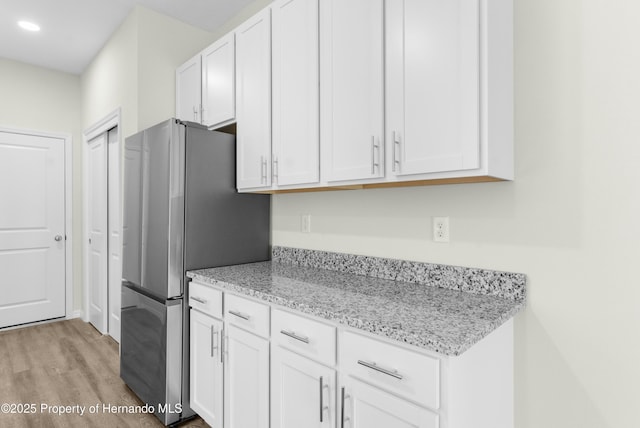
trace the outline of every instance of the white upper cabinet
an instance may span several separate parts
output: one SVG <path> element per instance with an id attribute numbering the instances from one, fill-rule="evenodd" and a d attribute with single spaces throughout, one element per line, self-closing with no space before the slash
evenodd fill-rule
<path id="1" fill-rule="evenodd" d="M 179 68 L 176 73 L 176 114 L 179 119 L 200 122 L 213 129 L 236 121 L 236 186 L 240 192 L 270 192 L 346 186 L 353 188 L 392 187 L 409 183 L 418 184 L 513 180 L 513 0 L 276 0 L 270 5 Z"/>
<path id="2" fill-rule="evenodd" d="M 321 75 L 321 136 L 323 179 L 330 182 L 384 177 L 384 140 L 383 127 L 384 123 L 383 54 L 383 0 L 322 0 L 320 4 L 320 53 Z"/>
<path id="3" fill-rule="evenodd" d="M 176 70 L 176 116 L 178 119 L 200 123 L 201 121 L 201 60 L 200 53 L 185 63 Z"/>
<path id="4" fill-rule="evenodd" d="M 479 0 L 387 0 L 386 5 L 386 128 L 392 174 L 403 175 L 472 169 L 480 167 L 479 39 L 480 33 Z"/>
<path id="5" fill-rule="evenodd" d="M 235 66 L 235 35 L 230 33 L 217 41 L 201 53 L 202 61 L 202 123 L 207 126 L 213 126 L 233 120 L 235 116 Z"/>
<path id="6" fill-rule="evenodd" d="M 236 154 L 237 168 L 237 185 L 238 189 L 271 187 L 271 18 L 270 9 L 266 8 L 238 27 L 235 33 L 236 39 L 236 88 L 237 150 Z"/>
<path id="7" fill-rule="evenodd" d="M 272 50 L 273 72 L 273 138 L 272 142 L 273 158 L 273 184 L 280 186 L 315 183 L 319 181 L 319 59 L 318 0 L 277 0 L 272 7 Z"/>
<path id="8" fill-rule="evenodd" d="M 510 0 L 483 2 L 479 0 L 387 0 L 385 5 L 386 45 L 386 138 L 388 177 L 392 180 L 407 180 L 475 176 L 490 176 L 506 179 L 513 179 L 512 56 L 512 4 Z"/>

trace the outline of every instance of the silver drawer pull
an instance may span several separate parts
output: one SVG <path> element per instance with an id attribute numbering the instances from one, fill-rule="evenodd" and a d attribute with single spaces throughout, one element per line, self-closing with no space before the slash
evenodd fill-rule
<path id="1" fill-rule="evenodd" d="M 397 379 L 403 379 L 403 376 L 399 374 L 396 370 L 391 370 L 383 368 L 379 366 L 374 362 L 365 362 L 367 361 L 358 360 L 357 363 L 366 367 L 377 371 L 393 377 Z"/>
<path id="2" fill-rule="evenodd" d="M 241 318 L 245 320 L 249 320 L 250 319 L 250 315 L 245 314 L 237 311 L 231 310 L 228 311 L 228 312 L 233 315 L 237 317 Z"/>
<path id="3" fill-rule="evenodd" d="M 305 336 L 301 336 L 296 334 L 295 332 L 285 330 L 281 330 L 280 333 L 287 336 L 307 344 L 309 344 L 309 338 Z"/>
<path id="4" fill-rule="evenodd" d="M 191 296 L 191 299 L 202 304 L 207 304 L 207 300 L 205 300 L 201 298 L 195 296 Z"/>

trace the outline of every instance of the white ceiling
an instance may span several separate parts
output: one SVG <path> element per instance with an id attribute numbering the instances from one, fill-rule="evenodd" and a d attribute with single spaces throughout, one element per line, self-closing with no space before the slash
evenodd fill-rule
<path id="1" fill-rule="evenodd" d="M 0 57 L 76 74 L 80 74 L 98 52 L 136 4 L 141 5 L 205 30 L 212 32 L 253 0 L 0 0 Z M 36 33 L 27 32 L 16 25 L 19 20 L 33 21 L 41 26 L 41 31 Z"/>

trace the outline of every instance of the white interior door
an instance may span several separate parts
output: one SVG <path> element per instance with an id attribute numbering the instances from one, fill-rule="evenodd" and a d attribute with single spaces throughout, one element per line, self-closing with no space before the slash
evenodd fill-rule
<path id="1" fill-rule="evenodd" d="M 10 326 L 65 316 L 65 187 L 64 140 L 60 139 L 0 131 L 0 328 Z"/>
<path id="2" fill-rule="evenodd" d="M 108 309 L 109 313 L 108 324 L 108 333 L 115 341 L 120 342 L 121 284 L 122 273 L 121 246 L 121 212 L 120 189 L 120 156 L 118 132 L 118 128 L 114 128 L 109 131 L 107 136 L 108 142 L 108 231 L 109 238 L 108 247 Z"/>
<path id="3" fill-rule="evenodd" d="M 87 169 L 87 190 L 88 206 L 87 227 L 89 238 L 88 244 L 89 248 L 88 261 L 88 302 L 89 320 L 101 333 L 108 333 L 108 323 L 107 311 L 108 297 L 108 210 L 107 200 L 108 184 L 107 178 L 108 164 L 108 147 L 107 132 L 89 141 L 88 146 Z"/>

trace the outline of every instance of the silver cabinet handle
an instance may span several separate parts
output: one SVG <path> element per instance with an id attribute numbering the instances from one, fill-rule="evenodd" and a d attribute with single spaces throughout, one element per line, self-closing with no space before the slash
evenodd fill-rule
<path id="1" fill-rule="evenodd" d="M 403 379 L 403 376 L 401 375 L 395 370 L 386 369 L 379 366 L 374 362 L 367 362 L 362 360 L 358 360 L 357 363 L 366 367 L 377 371 L 393 377 L 397 379 Z"/>
<path id="2" fill-rule="evenodd" d="M 393 131 L 393 145 L 392 152 L 393 156 L 392 163 L 392 171 L 396 173 L 396 164 L 397 166 L 397 172 L 400 172 L 400 155 L 399 157 L 400 145 L 401 144 L 397 136 L 398 136 L 396 131 Z M 396 148 L 398 151 L 398 155 L 396 155 Z"/>
<path id="3" fill-rule="evenodd" d="M 193 106 L 194 121 L 198 122 L 197 121 L 197 118 L 198 114 L 197 107 L 195 106 Z"/>
<path id="4" fill-rule="evenodd" d="M 228 311 L 228 312 L 233 315 L 237 317 L 241 318 L 245 320 L 249 320 L 250 319 L 250 315 L 245 314 L 237 311 L 231 310 Z"/>
<path id="5" fill-rule="evenodd" d="M 345 387 L 341 387 L 341 419 L 340 428 L 344 428 L 345 418 Z"/>
<path id="6" fill-rule="evenodd" d="M 323 382 L 323 378 L 324 377 L 320 376 L 319 381 L 320 407 L 320 422 L 323 422 L 324 405 L 323 400 L 323 392 L 324 387 Z"/>
<path id="7" fill-rule="evenodd" d="M 277 181 L 278 175 L 278 160 L 276 156 L 274 155 L 272 155 L 274 160 L 273 159 L 272 166 L 272 179 L 275 181 Z"/>
<path id="8" fill-rule="evenodd" d="M 207 300 L 205 300 L 199 297 L 195 296 L 191 296 L 191 299 L 202 304 L 207 304 Z"/>
<path id="9" fill-rule="evenodd" d="M 267 184 L 267 161 L 266 156 L 263 160 L 264 170 L 264 183 Z"/>
<path id="10" fill-rule="evenodd" d="M 267 184 L 267 160 L 264 155 L 260 157 L 261 167 L 261 184 Z"/>
<path id="11" fill-rule="evenodd" d="M 309 338 L 305 336 L 298 335 L 294 332 L 293 331 L 281 330 L 280 333 L 287 336 L 307 344 L 309 344 Z"/>
<path id="12" fill-rule="evenodd" d="M 63 237 L 60 235 L 56 235 L 54 238 L 54 240 L 58 242 L 62 241 Z"/>
<path id="13" fill-rule="evenodd" d="M 376 162 L 375 152 L 377 148 L 379 152 L 379 149 L 380 145 L 375 143 L 375 136 L 371 136 L 371 175 L 375 174 L 375 169 L 380 167 L 380 166 L 379 162 Z"/>
<path id="14" fill-rule="evenodd" d="M 221 337 L 220 346 L 220 362 L 223 363 L 224 363 L 224 357 L 225 341 L 224 328 L 223 328 L 220 333 Z"/>
<path id="15" fill-rule="evenodd" d="M 211 357 L 214 357 L 214 352 L 215 350 L 219 350 L 219 332 L 215 331 L 215 329 L 213 325 L 211 327 Z M 216 339 L 214 342 L 214 335 Z"/>
<path id="16" fill-rule="evenodd" d="M 325 385 L 323 381 L 323 376 L 320 376 L 319 381 L 320 406 L 320 423 L 324 422 L 324 412 L 329 410 L 329 406 L 325 406 L 324 403 L 324 390 L 325 388 L 329 388 L 329 385 Z"/>

